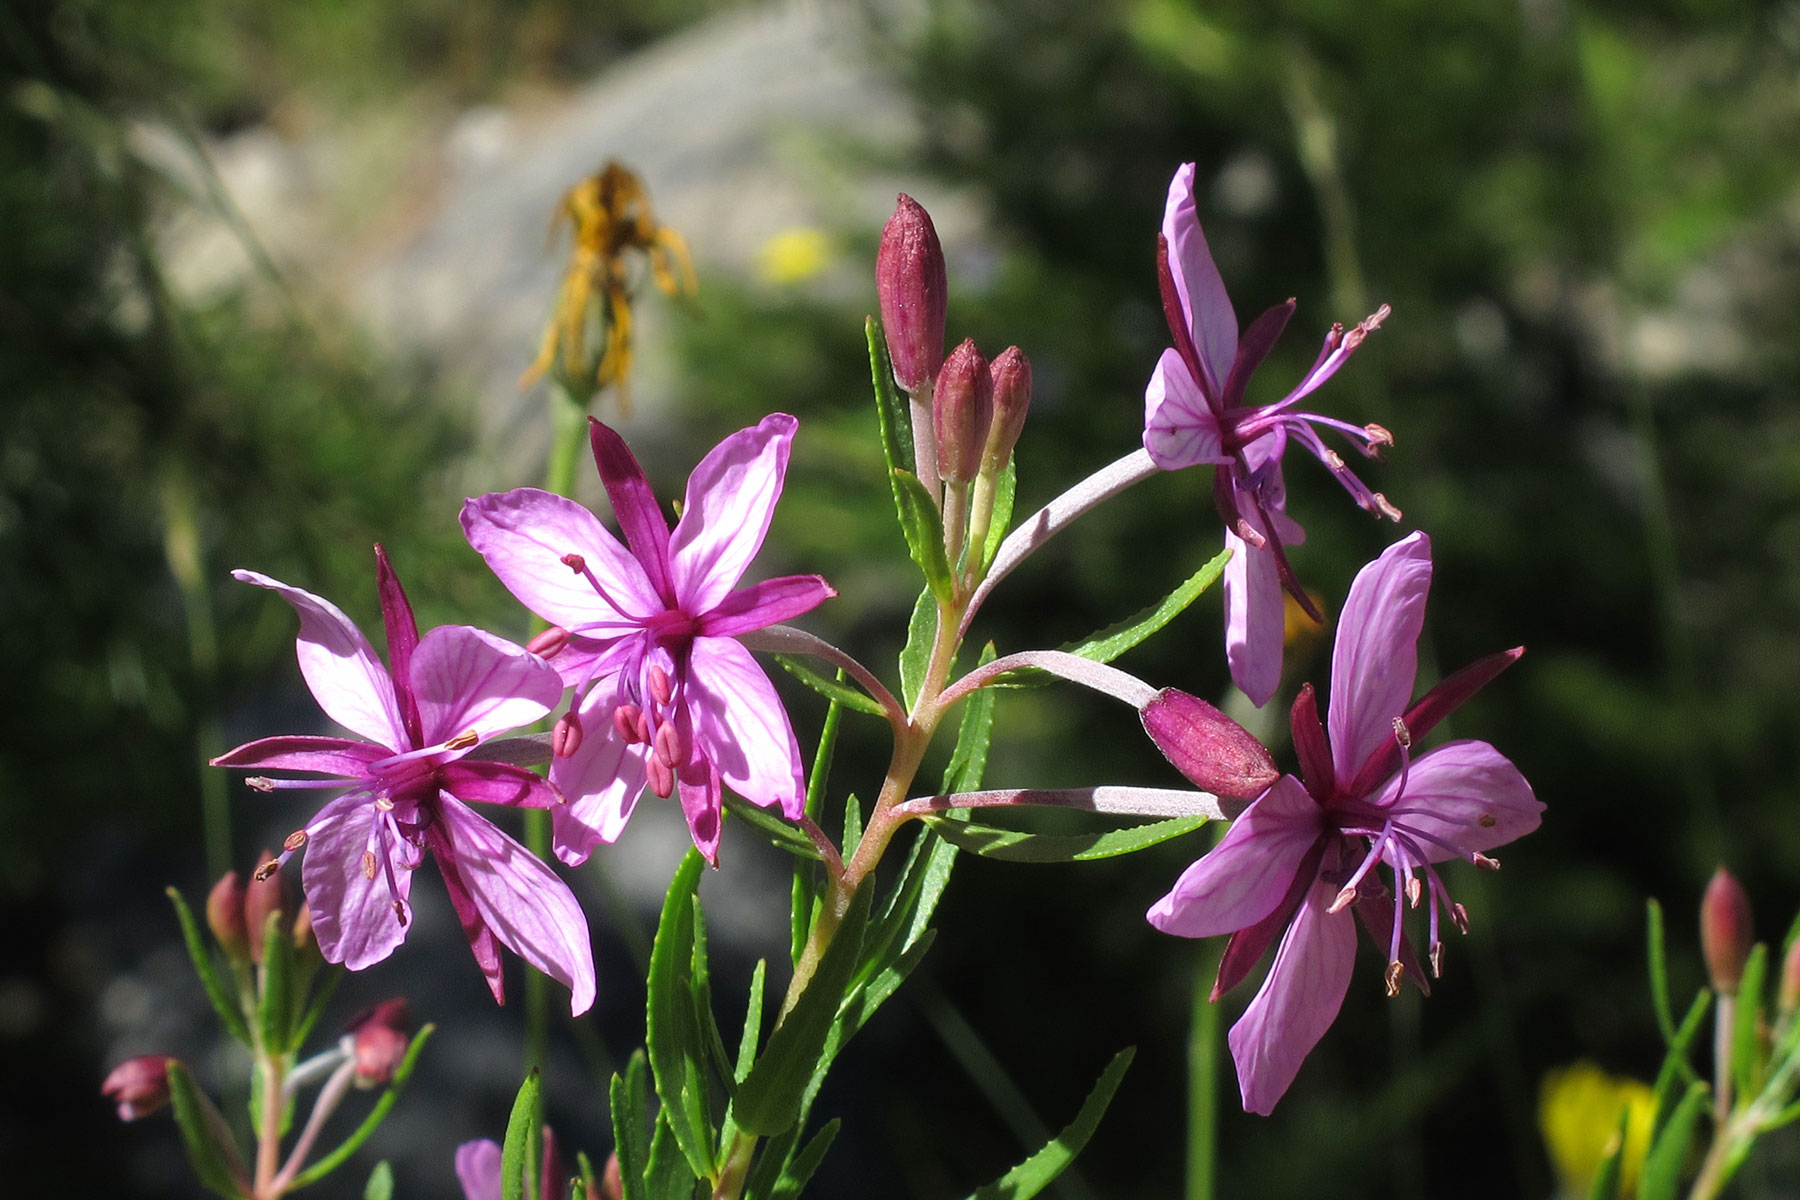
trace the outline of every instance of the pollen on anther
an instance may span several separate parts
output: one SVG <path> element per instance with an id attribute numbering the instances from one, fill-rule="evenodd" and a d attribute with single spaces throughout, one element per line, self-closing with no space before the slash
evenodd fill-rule
<path id="1" fill-rule="evenodd" d="M 1405 969 L 1400 961 L 1396 960 L 1389 963 L 1386 969 L 1385 978 L 1386 993 L 1389 998 L 1397 997 L 1400 992 Z"/>
<path id="2" fill-rule="evenodd" d="M 245 784 L 253 790 L 265 793 L 273 792 L 276 788 L 275 781 L 267 777 L 253 776 L 245 779 Z"/>
<path id="3" fill-rule="evenodd" d="M 456 751 L 468 749 L 476 745 L 480 740 L 480 735 L 473 729 L 468 729 L 445 742 L 445 750 Z"/>
<path id="4" fill-rule="evenodd" d="M 392 799 L 386 796 L 379 796 L 374 801 L 374 805 L 379 811 L 388 812 L 394 811 L 396 807 Z"/>
<path id="5" fill-rule="evenodd" d="M 1267 537 L 1252 527 L 1248 521 L 1240 518 L 1235 531 L 1238 537 L 1249 545 L 1259 549 L 1267 545 Z"/>
<path id="6" fill-rule="evenodd" d="M 1391 520 L 1398 521 L 1402 519 L 1402 512 L 1380 492 L 1371 493 L 1371 499 L 1374 506 L 1379 513 Z"/>
<path id="7" fill-rule="evenodd" d="M 1423 898 L 1424 888 L 1423 881 L 1417 876 L 1412 876 L 1407 880 L 1406 891 L 1409 904 L 1411 908 L 1418 908 Z"/>
<path id="8" fill-rule="evenodd" d="M 1460 932 L 1466 936 L 1469 931 L 1469 923 L 1466 909 L 1461 903 L 1453 903 L 1451 907 L 1451 919 Z"/>
<path id="9" fill-rule="evenodd" d="M 1395 738 L 1401 747 L 1411 749 L 1411 738 L 1410 731 L 1402 717 L 1395 717 L 1392 722 Z"/>
<path id="10" fill-rule="evenodd" d="M 361 872 L 364 878 L 371 880 L 375 878 L 377 869 L 376 857 L 372 851 L 364 850 L 361 859 Z"/>
<path id="11" fill-rule="evenodd" d="M 1394 438 L 1390 431 L 1378 424 L 1371 423 L 1364 427 L 1364 431 L 1372 446 L 1390 446 L 1394 444 Z"/>
<path id="12" fill-rule="evenodd" d="M 1341 911 L 1356 900 L 1359 891 L 1354 887 L 1344 887 L 1336 896 L 1327 911 L 1334 914 Z"/>
<path id="13" fill-rule="evenodd" d="M 402 901 L 397 899 L 392 902 L 391 907 L 400 925 L 404 926 L 408 923 L 408 919 L 405 907 Z"/>
<path id="14" fill-rule="evenodd" d="M 252 875 L 253 881 L 260 882 L 265 881 L 279 871 L 281 864 L 277 859 L 270 859 L 256 868 Z"/>
<path id="15" fill-rule="evenodd" d="M 1441 966 L 1444 949 L 1443 943 L 1440 941 L 1432 944 L 1429 953 L 1429 957 L 1433 979 L 1441 978 Z"/>
<path id="16" fill-rule="evenodd" d="M 305 845 L 308 837 L 306 830 L 302 829 L 293 832 L 283 841 L 284 849 L 290 852 L 296 851 Z"/>
<path id="17" fill-rule="evenodd" d="M 1473 852 L 1470 859 L 1476 867 L 1487 870 L 1499 870 L 1501 865 L 1499 861 L 1480 852 Z"/>

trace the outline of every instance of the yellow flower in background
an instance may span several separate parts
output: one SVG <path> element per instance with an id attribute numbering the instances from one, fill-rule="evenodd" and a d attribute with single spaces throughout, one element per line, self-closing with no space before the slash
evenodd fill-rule
<path id="1" fill-rule="evenodd" d="M 579 182 L 561 199 L 554 221 L 568 221 L 573 230 L 573 249 L 554 312 L 542 338 L 538 356 L 519 382 L 525 387 L 556 366 L 577 397 L 617 384 L 623 405 L 631 361 L 632 317 L 630 307 L 636 287 L 630 258 L 642 256 L 657 287 L 666 295 L 692 294 L 697 288 L 686 244 L 676 231 L 656 223 L 642 179 L 618 162 L 609 160 L 598 173 Z M 590 331 L 604 339 L 597 353 L 589 354 Z"/>
<path id="2" fill-rule="evenodd" d="M 835 246 L 830 236 L 820 229 L 797 227 L 777 233 L 764 242 L 758 254 L 758 275 L 764 282 L 777 285 L 789 285 L 802 282 L 817 276 L 827 269 L 835 257 Z"/>
<path id="3" fill-rule="evenodd" d="M 1611 1076 L 1593 1062 L 1583 1061 L 1546 1074 L 1541 1087 L 1538 1113 L 1540 1129 L 1565 1196 L 1586 1196 L 1598 1167 L 1617 1147 L 1622 1113 L 1626 1115 L 1624 1152 L 1621 1159 L 1619 1195 L 1633 1196 L 1650 1140 L 1655 1105 L 1653 1089 L 1639 1080 Z"/>

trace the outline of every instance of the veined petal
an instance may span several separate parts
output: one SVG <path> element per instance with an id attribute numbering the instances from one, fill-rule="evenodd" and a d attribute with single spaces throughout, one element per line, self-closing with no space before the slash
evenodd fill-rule
<path id="1" fill-rule="evenodd" d="M 443 789 L 466 802 L 490 803 L 516 807 L 555 809 L 561 805 L 554 790 L 533 771 L 511 764 L 465 758 L 439 768 Z"/>
<path id="2" fill-rule="evenodd" d="M 337 723 L 372 741 L 396 748 L 409 744 L 389 674 L 360 630 L 338 608 L 320 597 L 253 571 L 233 570 L 233 578 L 276 592 L 289 603 L 301 620 L 296 652 L 302 674 L 321 709 Z"/>
<path id="3" fill-rule="evenodd" d="M 500 1200 L 503 1195 L 502 1173 L 502 1148 L 491 1139 L 481 1139 L 461 1144 L 455 1152 L 455 1170 L 466 1200 Z"/>
<path id="4" fill-rule="evenodd" d="M 560 675 L 549 663 L 512 643 L 481 630 L 466 626 L 435 627 L 421 640 L 411 660 L 411 686 L 421 716 L 423 745 L 434 745 L 473 730 L 481 739 L 540 720 L 559 703 L 564 689 Z"/>
<path id="5" fill-rule="evenodd" d="M 325 736 L 288 735 L 262 739 L 240 746 L 212 760 L 210 765 L 220 767 L 289 770 L 310 772 L 350 781 L 364 779 L 368 764 L 390 756 L 390 749 L 367 742 Z"/>
<path id="6" fill-rule="evenodd" d="M 1265 983 L 1228 1036 L 1239 1080 L 1244 1110 L 1268 1116 L 1291 1084 L 1306 1057 L 1331 1025 L 1347 992 L 1356 946 L 1355 920 L 1349 912 L 1328 913 L 1337 887 L 1321 880 L 1313 888 L 1284 937 Z"/>
<path id="7" fill-rule="evenodd" d="M 722 602 L 699 618 L 699 633 L 706 636 L 731 637 L 750 632 L 804 614 L 838 593 L 823 578 L 815 575 L 795 575 L 769 580 L 729 593 Z"/>
<path id="8" fill-rule="evenodd" d="M 493 493 L 466 500 L 460 518 L 468 541 L 516 598 L 530 610 L 554 624 L 571 629 L 579 627 L 600 639 L 634 629 L 642 618 L 663 611 L 666 607 L 636 558 L 586 508 L 569 499 L 533 488 L 523 488 L 504 493 Z M 580 555 L 605 593 L 562 561 L 571 553 Z"/>
<path id="9" fill-rule="evenodd" d="M 1403 791 L 1399 774 L 1387 782 L 1373 800 L 1378 807 L 1388 810 L 1402 829 L 1433 840 L 1420 843 L 1428 861 L 1442 861 L 1501 846 L 1537 828 L 1544 807 L 1518 769 L 1487 742 L 1459 741 L 1446 744 L 1413 761 L 1405 776 Z"/>
<path id="10" fill-rule="evenodd" d="M 700 759 L 683 768 L 678 777 L 678 797 L 695 846 L 711 866 L 718 867 L 718 850 L 721 833 L 721 797 L 720 772 L 709 762 Z"/>
<path id="11" fill-rule="evenodd" d="M 457 850 L 442 821 L 433 824 L 426 834 L 451 902 L 472 954 L 497 1004 L 505 1003 L 504 978 L 499 941 L 487 924 L 459 868 Z"/>
<path id="12" fill-rule="evenodd" d="M 1217 418 L 1176 349 L 1166 349 L 1161 356 L 1146 389 L 1143 446 L 1160 469 L 1171 470 L 1206 463 L 1223 464 L 1233 460 L 1224 452 Z"/>
<path id="13" fill-rule="evenodd" d="M 1211 373 L 1207 383 L 1214 395 L 1221 395 L 1223 386 L 1231 371 L 1238 345 L 1238 327 L 1231 303 L 1199 223 L 1194 193 L 1195 164 L 1187 163 L 1178 168 L 1171 182 L 1166 202 L 1162 230 L 1169 246 L 1169 261 L 1177 292 L 1189 318 L 1192 337 L 1204 369 Z"/>
<path id="14" fill-rule="evenodd" d="M 1257 708 L 1267 704 L 1279 685 L 1282 671 L 1285 607 L 1277 562 L 1271 549 L 1252 547 L 1228 529 L 1224 543 L 1233 553 L 1224 571 L 1223 584 L 1226 619 L 1226 645 L 1232 680 Z M 1246 509 L 1243 519 L 1255 525 L 1256 517 Z"/>
<path id="15" fill-rule="evenodd" d="M 728 436 L 709 452 L 689 476 L 682 516 L 669 542 L 674 585 L 683 609 L 691 614 L 705 613 L 719 605 L 733 589 L 761 547 L 782 488 L 797 420 L 784 413 L 770 414 L 757 425 Z"/>
<path id="16" fill-rule="evenodd" d="M 1417 670 L 1417 642 L 1421 632 L 1432 569 L 1429 537 L 1417 531 L 1386 550 L 1357 574 L 1338 619 L 1327 721 L 1337 779 L 1348 781 L 1382 740 L 1396 737 L 1392 722 L 1404 714 L 1410 702 Z"/>
<path id="17" fill-rule="evenodd" d="M 406 906 L 412 873 L 403 856 L 391 853 L 382 825 L 389 816 L 375 806 L 366 793 L 352 793 L 327 804 L 307 827 L 307 842 L 302 865 L 302 880 L 317 942 L 325 959 L 357 971 L 384 959 L 404 940 L 411 907 L 407 906 L 405 919 L 393 908 L 396 901 Z"/>
<path id="18" fill-rule="evenodd" d="M 585 732 L 580 746 L 568 759 L 552 759 L 549 778 L 569 801 L 553 809 L 554 846 L 557 855 L 565 864 L 580 865 L 600 843 L 612 843 L 620 836 L 647 783 L 645 760 L 647 745 L 626 743 L 614 727 L 613 713 L 621 702 L 620 678 L 615 675 L 596 684 L 585 697 L 576 713 Z"/>
<path id="19" fill-rule="evenodd" d="M 1323 830 L 1321 810 L 1295 779 L 1283 777 L 1235 820 L 1221 841 L 1183 873 L 1171 891 L 1150 908 L 1146 919 L 1160 931 L 1182 937 L 1199 938 L 1229 933 L 1254 925 L 1269 915 L 1286 895 L 1295 872 Z"/>
<path id="20" fill-rule="evenodd" d="M 689 690 L 688 707 L 699 752 L 714 765 L 725 784 L 754 804 L 779 808 L 787 818 L 796 819 L 804 812 L 804 784 L 798 748 L 788 717 L 769 679 L 747 650 L 730 638 L 699 637 L 692 644 L 687 685 Z"/>
<path id="21" fill-rule="evenodd" d="M 578 1016 L 591 1007 L 595 996 L 594 968 L 587 920 L 569 888 L 527 849 L 453 797 L 440 794 L 440 818 L 454 852 L 456 868 L 484 922 L 500 942 L 531 965 L 571 989 L 571 1014 Z"/>

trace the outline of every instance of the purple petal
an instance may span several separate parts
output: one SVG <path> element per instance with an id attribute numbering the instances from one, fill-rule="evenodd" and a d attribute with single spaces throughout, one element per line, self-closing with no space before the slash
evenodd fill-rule
<path id="1" fill-rule="evenodd" d="M 1285 605 L 1276 557 L 1270 549 L 1252 547 L 1228 529 L 1224 542 L 1233 555 L 1225 567 L 1223 582 L 1226 617 L 1226 648 L 1233 681 L 1259 709 L 1269 701 L 1280 684 L 1285 630 Z M 1256 518 L 1246 512 L 1244 519 L 1256 526 Z"/>
<path id="2" fill-rule="evenodd" d="M 1387 549 L 1358 573 L 1340 614 L 1333 655 L 1331 689 L 1327 719 L 1337 778 L 1351 780 L 1362 763 L 1382 741 L 1395 738 L 1394 720 L 1404 715 L 1411 699 L 1416 675 L 1417 649 L 1432 572 L 1429 537 L 1418 531 Z"/>
<path id="3" fill-rule="evenodd" d="M 1337 887 L 1321 880 L 1313 889 L 1286 933 L 1265 983 L 1228 1036 L 1239 1079 L 1244 1110 L 1268 1116 L 1289 1087 L 1308 1053 L 1326 1032 L 1340 1008 L 1349 983 L 1356 943 L 1354 918 L 1347 912 L 1327 913 Z"/>
<path id="4" fill-rule="evenodd" d="M 481 739 L 543 719 L 560 701 L 564 687 L 558 672 L 544 660 L 503 639 L 469 626 L 444 626 L 433 629 L 422 639 L 412 660 L 411 684 L 419 707 L 425 745 L 435 745 L 472 730 Z"/>
<path id="5" fill-rule="evenodd" d="M 669 529 L 642 468 L 621 437 L 609 427 L 590 416 L 590 440 L 597 467 L 628 546 L 665 607 L 675 607 L 677 594 L 673 586 L 670 568 Z"/>
<path id="6" fill-rule="evenodd" d="M 619 678 L 615 676 L 601 681 L 588 692 L 577 712 L 585 732 L 581 744 L 570 758 L 552 760 L 549 777 L 569 802 L 553 809 L 554 847 L 559 858 L 570 866 L 584 863 L 597 845 L 617 841 L 646 785 L 645 756 L 649 749 L 642 744 L 627 744 L 615 730 L 612 713 L 620 703 Z"/>
<path id="7" fill-rule="evenodd" d="M 1157 929 L 1177 936 L 1199 938 L 1234 932 L 1262 921 L 1282 902 L 1300 864 L 1323 832 L 1321 810 L 1295 779 L 1283 777 L 1235 820 L 1221 842 L 1184 872 L 1171 891 L 1150 908 L 1146 918 Z"/>
<path id="8" fill-rule="evenodd" d="M 561 804 L 556 792 L 537 774 L 526 768 L 504 763 L 481 760 L 462 759 L 439 768 L 443 788 L 465 802 L 478 802 L 530 808 L 555 809 Z"/>
<path id="9" fill-rule="evenodd" d="M 1228 939 L 1209 998 L 1215 1002 L 1240 983 L 1261 960 L 1270 947 L 1294 919 L 1317 879 L 1327 850 L 1337 853 L 1335 839 L 1321 838 L 1316 840 L 1301 861 L 1288 890 L 1273 910 L 1259 922 L 1235 932 Z"/>
<path id="10" fill-rule="evenodd" d="M 516 598 L 530 610 L 554 624 L 573 630 L 579 628 L 601 638 L 625 633 L 666 607 L 639 563 L 587 509 L 564 497 L 530 487 L 490 494 L 467 500 L 460 516 L 467 540 Z M 599 593 L 588 579 L 561 561 L 571 553 L 580 555 L 606 594 Z"/>
<path id="11" fill-rule="evenodd" d="M 1161 231 L 1169 244 L 1169 260 L 1177 293 L 1188 316 L 1192 336 L 1203 367 L 1210 374 L 1206 383 L 1214 396 L 1222 395 L 1222 386 L 1230 373 L 1237 353 L 1238 327 L 1231 303 L 1198 221 L 1194 192 L 1195 164 L 1189 163 L 1179 167 L 1170 184 Z"/>
<path id="12" fill-rule="evenodd" d="M 546 866 L 521 845 L 453 797 L 441 795 L 440 820 L 455 854 L 455 866 L 480 916 L 499 941 L 532 966 L 571 989 L 571 1014 L 578 1016 L 591 1007 L 595 996 L 594 969 L 587 920 L 568 887 Z"/>
<path id="13" fill-rule="evenodd" d="M 1176 349 L 1163 351 L 1145 391 L 1145 426 L 1142 444 L 1160 469 L 1173 470 L 1205 463 L 1229 463 L 1232 457 L 1223 450 L 1218 420 Z"/>
<path id="14" fill-rule="evenodd" d="M 296 652 L 302 674 L 321 709 L 335 722 L 370 740 L 395 749 L 409 745 L 389 674 L 362 633 L 341 611 L 324 599 L 253 571 L 239 570 L 232 572 L 234 578 L 278 593 L 289 603 L 301 620 Z"/>
<path id="15" fill-rule="evenodd" d="M 221 767 L 291 770 L 311 772 L 351 781 L 364 779 L 369 763 L 391 756 L 389 749 L 364 742 L 334 737 L 288 735 L 257 740 L 238 747 L 212 760 L 210 765 Z"/>
<path id="16" fill-rule="evenodd" d="M 798 746 L 787 715 L 767 675 L 744 648 L 729 638 L 700 637 L 691 646 L 688 680 L 688 705 L 698 749 L 717 770 L 726 785 L 752 803 L 765 807 L 778 807 L 791 820 L 804 813 L 804 785 Z"/>
<path id="17" fill-rule="evenodd" d="M 1400 827 L 1436 841 L 1420 843 L 1428 861 L 1442 861 L 1503 845 L 1537 828 L 1544 807 L 1516 767 L 1489 744 L 1475 740 L 1447 743 L 1413 762 L 1405 776 L 1403 791 L 1399 774 L 1386 783 L 1373 802 L 1392 813 Z"/>
<path id="18" fill-rule="evenodd" d="M 720 773 L 711 763 L 701 760 L 683 768 L 678 778 L 678 795 L 694 844 L 709 864 L 716 868 L 721 831 L 721 806 Z"/>
<path id="19" fill-rule="evenodd" d="M 695 468 L 688 481 L 682 517 L 670 541 L 674 584 L 684 610 L 694 614 L 707 612 L 719 605 L 734 588 L 763 543 L 782 486 L 797 421 L 787 414 L 777 413 L 722 440 Z"/>
<path id="20" fill-rule="evenodd" d="M 416 703 L 411 693 L 409 668 L 410 658 L 420 638 L 413 611 L 383 546 L 376 544 L 377 581 L 387 645 L 390 678 L 395 685 L 396 700 L 412 746 L 428 744 L 420 739 L 420 725 Z"/>
<path id="21" fill-rule="evenodd" d="M 1198 787 L 1221 796 L 1240 798 L 1258 796 L 1278 780 L 1280 774 L 1267 750 L 1254 736 L 1211 704 L 1173 688 L 1162 690 L 1140 711 L 1145 730 L 1171 763 Z"/>
<path id="22" fill-rule="evenodd" d="M 309 825 L 301 875 L 316 939 L 325 959 L 358 971 L 384 959 L 404 940 L 411 909 L 407 906 L 404 921 L 394 908 L 394 901 L 407 902 L 412 873 L 401 856 L 391 853 L 391 817 L 375 806 L 367 794 L 353 792 L 326 805 Z"/>
<path id="23" fill-rule="evenodd" d="M 497 1004 L 505 1003 L 504 977 L 499 941 L 487 924 L 459 868 L 457 851 L 444 822 L 438 822 L 428 831 L 427 836 L 454 911 L 476 962 Z"/>
<path id="24" fill-rule="evenodd" d="M 455 1170 L 466 1200 L 501 1200 L 503 1193 L 501 1174 L 502 1168 L 502 1148 L 490 1138 L 460 1144 L 455 1153 Z"/>
<path id="25" fill-rule="evenodd" d="M 802 575 L 772 579 L 729 593 L 723 601 L 700 618 L 698 632 L 704 636 L 729 637 L 761 629 L 805 613 L 838 593 L 818 575 Z"/>

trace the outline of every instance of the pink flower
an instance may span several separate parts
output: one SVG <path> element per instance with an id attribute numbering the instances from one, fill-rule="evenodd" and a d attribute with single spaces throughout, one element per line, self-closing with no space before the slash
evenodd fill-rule
<path id="1" fill-rule="evenodd" d="M 1466 913 L 1451 898 L 1434 864 L 1460 858 L 1488 868 L 1499 865 L 1484 852 L 1536 829 L 1543 806 L 1512 763 L 1483 741 L 1455 741 L 1412 760 L 1410 746 L 1523 652 L 1515 650 L 1488 657 L 1445 679 L 1412 704 L 1418 639 L 1431 572 L 1429 540 L 1416 532 L 1360 571 L 1343 610 L 1335 643 L 1328 738 L 1308 686 L 1293 707 L 1292 728 L 1303 777 L 1283 776 L 1244 811 L 1217 846 L 1187 870 L 1147 916 L 1157 929 L 1187 938 L 1231 934 L 1212 995 L 1214 1000 L 1245 977 L 1279 933 L 1280 945 L 1268 977 L 1229 1037 L 1245 1109 L 1267 1115 L 1290 1085 L 1305 1058 L 1335 1018 L 1348 986 L 1358 920 L 1387 959 L 1386 987 L 1393 996 L 1406 976 L 1428 985 L 1401 927 L 1406 907 L 1428 907 L 1428 958 L 1435 977 L 1441 963 L 1440 917 L 1466 930 Z M 1390 895 L 1374 869 L 1384 863 L 1397 885 Z M 1170 737 L 1146 723 L 1167 754 Z"/>
<path id="2" fill-rule="evenodd" d="M 1303 541 L 1304 530 L 1286 514 L 1281 461 L 1290 438 L 1296 439 L 1320 459 L 1365 510 L 1399 520 L 1400 512 L 1361 482 L 1320 436 L 1320 429 L 1333 429 L 1371 458 L 1393 438 L 1379 425 L 1360 426 L 1296 409 L 1296 405 L 1330 378 L 1390 312 L 1385 304 L 1348 333 L 1337 324 L 1328 332 L 1318 359 L 1298 385 L 1282 400 L 1258 407 L 1244 406 L 1244 395 L 1251 376 L 1278 339 L 1296 308 L 1292 299 L 1263 313 L 1240 337 L 1235 314 L 1199 224 L 1193 190 L 1195 166 L 1180 166 L 1171 182 L 1159 244 L 1158 264 L 1163 304 L 1175 346 L 1162 354 L 1147 389 L 1143 444 L 1157 466 L 1167 471 L 1201 464 L 1216 464 L 1214 496 L 1233 556 L 1226 570 L 1227 648 L 1234 683 L 1259 707 L 1268 702 L 1280 681 L 1285 616 L 1282 595 L 1284 588 L 1317 621 L 1322 617 L 1293 574 L 1283 548 Z"/>
<path id="3" fill-rule="evenodd" d="M 779 413 L 724 439 L 694 468 L 680 520 L 671 533 L 640 466 L 616 432 L 591 420 L 591 437 L 596 463 L 625 538 L 624 546 L 587 509 L 563 497 L 530 488 L 468 500 L 463 511 L 464 533 L 521 603 L 569 635 L 554 660 L 564 679 L 584 694 L 560 726 L 564 731 L 550 777 L 571 801 L 554 812 L 557 853 L 569 864 L 583 862 L 598 843 L 616 841 L 645 786 L 665 798 L 677 791 L 695 845 L 717 865 L 722 783 L 757 805 L 780 808 L 790 819 L 803 815 L 804 793 L 798 747 L 788 718 L 767 676 L 736 637 L 808 611 L 836 593 L 818 576 L 789 576 L 736 589 L 765 536 L 782 486 L 796 419 Z"/>
<path id="4" fill-rule="evenodd" d="M 435 857 L 468 941 L 497 1001 L 504 998 L 499 952 L 501 944 L 571 990 L 571 1009 L 578 1015 L 594 1002 L 595 979 L 586 921 L 569 887 L 525 848 L 468 807 L 465 800 L 549 809 L 559 804 L 552 787 L 526 769 L 470 756 L 482 742 L 500 732 L 543 719 L 561 698 L 562 681 L 547 663 L 518 647 L 473 627 L 445 626 L 420 637 L 409 603 L 381 547 L 376 547 L 378 580 L 390 662 L 385 668 L 362 633 L 338 608 L 318 597 L 251 571 L 235 571 L 235 578 L 279 593 L 300 616 L 298 655 L 302 674 L 325 715 L 366 739 L 295 735 L 254 741 L 213 760 L 216 766 L 307 772 L 325 779 L 250 779 L 256 790 L 350 786 L 289 840 L 279 863 L 306 846 L 302 875 L 315 935 L 324 957 L 356 971 L 386 958 L 403 939 L 410 921 L 410 877 L 429 851 Z"/>
<path id="5" fill-rule="evenodd" d="M 118 1117 L 124 1121 L 131 1121 L 158 1111 L 169 1103 L 168 1065 L 172 1060 L 166 1055 L 141 1055 L 122 1062 L 109 1073 L 102 1084 L 102 1094 L 117 1103 Z"/>

